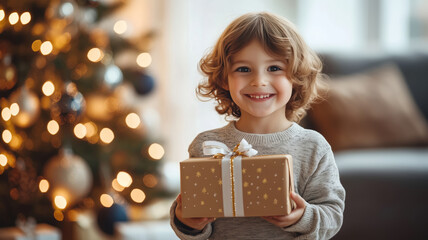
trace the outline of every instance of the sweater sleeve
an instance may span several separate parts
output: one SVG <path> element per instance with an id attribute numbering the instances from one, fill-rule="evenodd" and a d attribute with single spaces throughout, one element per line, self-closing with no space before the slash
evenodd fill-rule
<path id="1" fill-rule="evenodd" d="M 305 211 L 301 219 L 295 224 L 283 230 L 294 233 L 298 236 L 297 239 L 331 239 L 339 230 L 343 221 L 343 217 L 345 194 L 345 190 L 340 182 L 339 174 L 332 151 L 331 151 L 330 147 L 321 159 L 315 171 L 308 181 L 304 190 L 300 195 L 306 200 L 307 204 Z"/>
<path id="2" fill-rule="evenodd" d="M 212 230 L 211 223 L 207 224 L 203 230 L 202 231 L 185 229 L 181 224 L 176 224 L 180 221 L 176 218 L 175 213 L 175 209 L 177 204 L 175 200 L 170 209 L 170 224 L 175 233 L 180 239 L 185 240 L 203 240 L 208 239 L 212 232 Z"/>
<path id="3" fill-rule="evenodd" d="M 178 202 L 174 201 L 170 209 L 170 224 L 172 228 L 178 237 L 183 240 L 204 240 L 209 238 L 212 232 L 212 223 L 207 224 L 202 231 L 197 230 L 193 230 L 187 227 L 178 220 L 175 215 L 175 209 Z M 202 156 L 202 154 L 197 146 L 201 146 L 200 140 L 200 135 L 198 135 L 189 146 L 189 157 Z"/>

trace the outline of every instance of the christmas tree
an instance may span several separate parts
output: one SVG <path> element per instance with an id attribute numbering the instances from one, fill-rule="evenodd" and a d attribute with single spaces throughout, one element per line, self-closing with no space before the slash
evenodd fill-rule
<path id="1" fill-rule="evenodd" d="M 143 205 L 168 193 L 160 184 L 160 161 L 165 153 L 162 143 L 152 135 L 135 105 L 133 96 L 141 99 L 152 93 L 155 82 L 149 73 L 151 60 L 150 47 L 155 38 L 154 32 L 145 33 L 140 39 L 144 46 L 138 46 L 122 36 L 127 28 L 127 22 L 120 20 L 106 27 L 100 27 L 100 22 L 108 17 L 122 5 L 123 1 L 79 0 L 21 0 L 17 1 L 1 1 L 0 6 L 0 103 L 1 107 L 0 130 L 1 135 L 0 144 L 0 226 L 15 226 L 15 220 L 21 216 L 35 218 L 38 222 L 57 223 L 66 220 L 68 211 L 78 208 L 92 208 L 99 212 L 114 205 Z M 138 67 L 119 66 L 117 56 L 132 52 Z"/>

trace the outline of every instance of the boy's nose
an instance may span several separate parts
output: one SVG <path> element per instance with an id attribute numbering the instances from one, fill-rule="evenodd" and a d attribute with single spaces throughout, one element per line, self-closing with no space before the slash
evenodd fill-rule
<path id="1" fill-rule="evenodd" d="M 267 85 L 266 76 L 265 76 L 261 73 L 256 73 L 258 74 L 254 74 L 254 76 L 251 82 L 251 86 L 265 86 Z"/>

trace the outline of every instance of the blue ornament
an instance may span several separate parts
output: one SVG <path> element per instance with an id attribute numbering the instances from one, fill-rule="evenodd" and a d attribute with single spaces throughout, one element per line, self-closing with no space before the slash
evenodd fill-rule
<path id="1" fill-rule="evenodd" d="M 145 95 L 149 93 L 153 90 L 155 86 L 155 82 L 153 77 L 149 75 L 143 73 L 142 75 L 135 80 L 134 81 L 134 87 L 136 91 L 139 95 Z"/>
<path id="2" fill-rule="evenodd" d="M 65 124 L 73 124 L 79 121 L 85 109 L 86 103 L 84 98 L 82 94 L 78 90 L 74 83 L 71 82 L 66 84 L 65 89 L 62 93 L 60 99 L 57 100 L 56 99 L 51 108 L 51 117 L 55 120 L 62 125 Z"/>
<path id="3" fill-rule="evenodd" d="M 128 221 L 128 218 L 125 207 L 121 205 L 114 203 L 111 207 L 107 208 L 103 207 L 103 208 L 99 210 L 97 217 L 97 222 L 100 229 L 105 233 L 109 235 L 114 235 L 114 227 L 115 223 L 120 222 L 124 222 Z"/>

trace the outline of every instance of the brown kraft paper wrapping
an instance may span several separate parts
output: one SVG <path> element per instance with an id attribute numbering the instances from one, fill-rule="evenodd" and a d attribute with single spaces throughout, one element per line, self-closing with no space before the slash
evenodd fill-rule
<path id="1" fill-rule="evenodd" d="M 251 157 L 242 157 L 242 179 L 238 179 L 234 178 L 234 182 L 242 185 L 242 192 L 244 216 L 263 216 L 286 215 L 290 213 L 293 208 L 294 204 L 290 198 L 290 191 L 294 191 L 292 167 L 292 159 L 291 155 L 263 155 Z M 222 169 L 222 158 L 206 157 L 208 158 L 191 158 L 180 162 L 182 206 L 182 214 L 184 218 L 199 217 L 225 217 L 223 206 Z"/>

